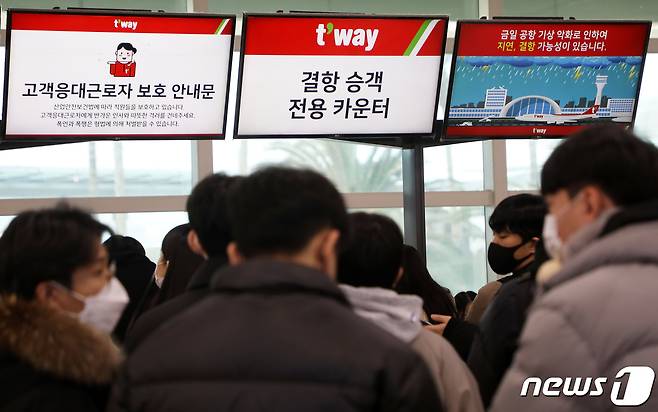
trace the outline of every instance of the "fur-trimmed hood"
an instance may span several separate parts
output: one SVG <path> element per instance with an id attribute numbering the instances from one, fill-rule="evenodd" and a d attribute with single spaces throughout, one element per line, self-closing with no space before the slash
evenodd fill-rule
<path id="1" fill-rule="evenodd" d="M 35 302 L 29 302 L 13 296 L 0 296 L 0 348 L 9 352 L 38 371 L 48 373 L 60 378 L 88 385 L 105 385 L 111 383 L 122 361 L 121 351 L 113 342 L 110 337 L 81 323 L 75 318 L 51 309 Z"/>

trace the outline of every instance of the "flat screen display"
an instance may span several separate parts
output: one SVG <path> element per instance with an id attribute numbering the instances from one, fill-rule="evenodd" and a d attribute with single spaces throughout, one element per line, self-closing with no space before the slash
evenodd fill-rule
<path id="1" fill-rule="evenodd" d="M 243 22 L 242 50 L 236 116 L 236 135 L 242 138 L 265 137 L 359 136 L 364 137 L 389 136 L 432 135 L 434 131 L 447 22 L 446 16 L 390 16 L 296 15 L 245 15 Z"/>
<path id="2" fill-rule="evenodd" d="M 554 21 L 494 21 L 462 21 L 458 23 L 448 99 L 445 117 L 445 139 L 479 138 L 562 137 L 589 125 L 611 122 L 630 127 L 634 121 L 651 23 L 646 22 Z"/>
<path id="3" fill-rule="evenodd" d="M 14 10 L 8 10 L 4 113 L 6 140 L 57 141 L 69 139 L 161 138 L 220 138 L 224 136 L 235 17 L 231 16 L 152 13 L 142 14 L 106 14 L 98 12 Z"/>

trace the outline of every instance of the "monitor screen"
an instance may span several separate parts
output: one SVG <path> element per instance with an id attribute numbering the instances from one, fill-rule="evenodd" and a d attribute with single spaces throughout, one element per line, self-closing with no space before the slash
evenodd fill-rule
<path id="1" fill-rule="evenodd" d="M 363 137 L 431 135 L 434 131 L 447 22 L 446 16 L 352 16 L 332 14 L 293 14 L 289 15 L 245 15 L 243 22 L 242 52 L 238 86 L 238 107 L 236 111 L 235 136 L 242 138 L 265 137 Z"/>
<path id="2" fill-rule="evenodd" d="M 445 117 L 444 139 L 484 138 L 563 137 L 589 125 L 611 122 L 626 126 L 633 125 L 651 22 L 551 21 L 463 21 L 458 23 L 448 99 Z"/>
<path id="3" fill-rule="evenodd" d="M 224 134 L 235 17 L 231 16 L 152 13 L 119 13 L 76 11 L 10 10 L 8 14 L 4 106 L 5 140 L 53 141 L 89 139 L 142 138 L 221 138 Z"/>

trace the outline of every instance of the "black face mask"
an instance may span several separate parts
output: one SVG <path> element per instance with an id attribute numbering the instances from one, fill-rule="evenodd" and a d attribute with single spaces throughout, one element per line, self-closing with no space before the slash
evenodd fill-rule
<path id="1" fill-rule="evenodd" d="M 524 242 L 517 246 L 513 247 L 505 247 L 491 242 L 488 248 L 488 261 L 491 268 L 494 272 L 500 275 L 511 273 L 518 265 L 532 255 L 532 253 L 520 259 L 513 258 L 514 253 L 520 248 L 528 242 Z"/>

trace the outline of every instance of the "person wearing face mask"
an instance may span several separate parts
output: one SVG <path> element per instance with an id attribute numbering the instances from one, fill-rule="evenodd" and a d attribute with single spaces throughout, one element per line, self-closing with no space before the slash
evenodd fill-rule
<path id="1" fill-rule="evenodd" d="M 62 204 L 55 208 L 22 212 L 12 220 L 0 238 L 0 389 L 0 411 L 103 411 L 109 385 L 113 380 L 122 360 L 121 352 L 108 334 L 114 327 L 128 301 L 127 293 L 113 275 L 107 252 L 101 243 L 101 235 L 109 229 L 84 212 Z"/>
<path id="2" fill-rule="evenodd" d="M 478 324 L 481 318 L 503 284 L 519 278 L 528 272 L 534 260 L 536 244 L 541 236 L 545 211 L 544 201 L 540 196 L 529 194 L 519 194 L 504 199 L 494 210 L 489 220 L 489 225 L 493 232 L 493 239 L 488 248 L 488 262 L 492 270 L 499 275 L 509 275 L 487 284 L 479 290 L 466 319 L 469 323 Z"/>
<path id="3" fill-rule="evenodd" d="M 550 277 L 539 279 L 537 295 L 520 338 L 518 351 L 493 400 L 491 411 L 529 410 L 536 411 L 602 411 L 632 404 L 639 406 L 632 410 L 658 411 L 658 396 L 650 392 L 658 365 L 658 325 L 655 320 L 656 302 L 655 296 L 658 286 L 658 148 L 618 126 L 598 126 L 575 134 L 557 147 L 544 165 L 541 176 L 541 189 L 549 208 L 544 234 L 548 253 L 559 262 L 559 270 Z M 601 396 L 548 397 L 544 395 L 519 397 L 524 380 L 529 376 L 548 377 L 600 377 L 606 379 L 605 394 Z M 628 366 L 636 367 L 623 393 L 615 382 L 622 381 Z"/>

